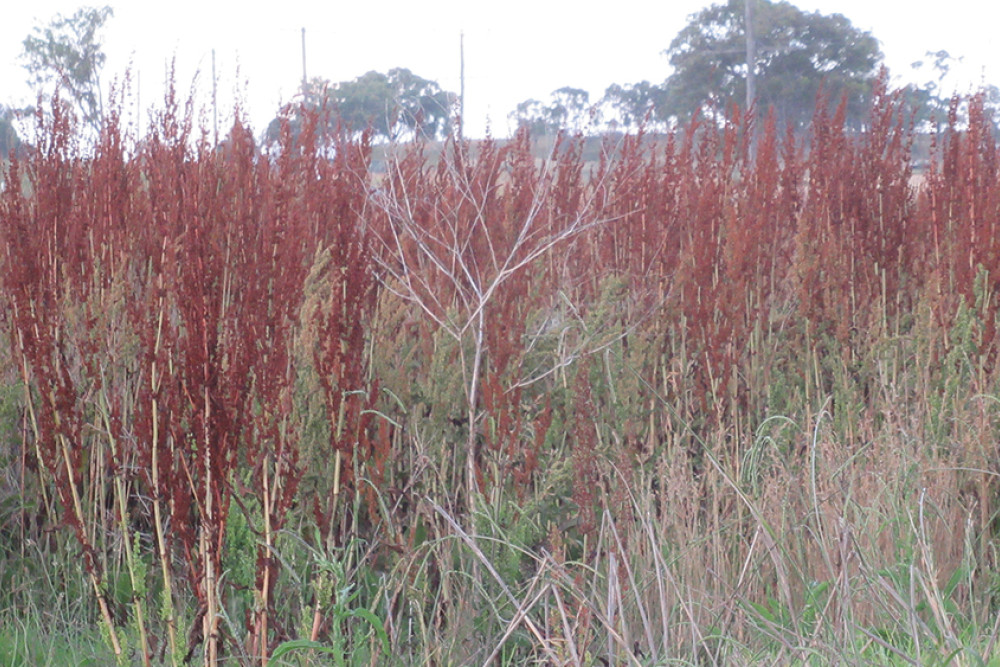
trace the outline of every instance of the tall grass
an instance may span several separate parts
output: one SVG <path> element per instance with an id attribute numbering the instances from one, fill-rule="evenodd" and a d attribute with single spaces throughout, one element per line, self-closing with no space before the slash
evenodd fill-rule
<path id="1" fill-rule="evenodd" d="M 997 655 L 997 287 L 998 147 L 980 97 L 937 138 L 930 170 L 914 179 L 912 126 L 897 95 L 881 84 L 864 132 L 845 129 L 842 110 L 821 99 L 808 136 L 797 136 L 750 114 L 696 122 L 667 137 L 631 136 L 606 144 L 599 160 L 585 163 L 582 140 L 564 136 L 539 160 L 526 133 L 508 142 L 449 142 L 431 159 L 423 145 L 393 146 L 385 173 L 372 174 L 368 138 L 336 135 L 315 116 L 263 154 L 239 119 L 217 146 L 171 95 L 141 137 L 109 118 L 96 145 L 84 146 L 58 105 L 39 116 L 36 146 L 4 173 L 0 212 L 5 333 L 1 521 L 4 585 L 0 650 L 14 662 L 42 659 L 22 639 L 33 628 L 50 627 L 50 655 L 98 635 L 121 663 L 352 664 L 981 664 Z"/>

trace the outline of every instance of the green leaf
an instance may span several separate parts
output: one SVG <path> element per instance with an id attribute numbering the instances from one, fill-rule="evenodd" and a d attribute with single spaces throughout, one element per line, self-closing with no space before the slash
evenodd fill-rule
<path id="1" fill-rule="evenodd" d="M 352 611 L 350 615 L 354 617 L 360 618 L 366 621 L 370 624 L 383 645 L 383 650 L 388 653 L 389 645 L 389 639 L 380 619 L 368 609 L 360 608 Z"/>
<path id="2" fill-rule="evenodd" d="M 291 640 L 286 641 L 277 646 L 271 655 L 271 659 L 277 659 L 286 655 L 294 651 L 307 650 L 314 650 L 319 652 L 329 654 L 340 653 L 342 652 L 332 647 L 327 646 L 317 641 L 302 639 Z"/>

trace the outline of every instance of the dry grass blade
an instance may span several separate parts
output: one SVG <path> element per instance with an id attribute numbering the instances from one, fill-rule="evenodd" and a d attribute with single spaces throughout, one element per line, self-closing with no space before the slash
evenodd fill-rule
<path id="1" fill-rule="evenodd" d="M 545 571 L 545 561 L 543 560 L 540 568 L 529 584 L 524 594 L 524 601 L 518 608 L 508 624 L 504 633 L 497 642 L 492 652 L 483 663 L 484 667 L 491 664 L 502 649 L 507 640 L 526 618 L 531 609 L 549 592 L 549 584 L 543 584 L 538 592 L 534 592 L 536 585 L 540 582 Z"/>
<path id="2" fill-rule="evenodd" d="M 553 587 L 552 591 L 555 598 L 557 608 L 559 612 L 565 638 L 574 665 L 581 665 L 580 651 L 577 647 L 575 638 L 576 634 L 570 623 L 565 605 L 558 587 Z"/>
<path id="3" fill-rule="evenodd" d="M 476 543 L 461 527 L 449 513 L 428 497 L 427 502 L 451 527 L 501 588 L 508 600 L 518 609 L 522 608 L 523 603 L 519 602 L 503 579 Z M 544 635 L 527 613 L 531 606 L 525 608 L 523 622 L 538 642 L 538 646 L 554 660 L 558 659 L 549 644 Z"/>

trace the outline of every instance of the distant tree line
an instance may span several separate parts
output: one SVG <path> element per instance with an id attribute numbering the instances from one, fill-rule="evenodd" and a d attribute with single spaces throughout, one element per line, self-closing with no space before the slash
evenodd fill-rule
<path id="1" fill-rule="evenodd" d="M 565 129 L 579 131 L 632 130 L 641 124 L 656 129 L 687 123 L 696 113 L 724 115 L 735 107 L 746 107 L 748 75 L 752 67 L 756 83 L 755 106 L 759 114 L 774 112 L 779 123 L 802 128 L 810 122 L 821 90 L 833 104 L 846 101 L 845 123 L 850 127 L 862 126 L 883 57 L 876 37 L 855 27 L 844 15 L 802 11 L 789 2 L 768 0 L 728 0 L 694 13 L 663 53 L 668 57 L 673 73 L 659 85 L 646 81 L 608 86 L 601 98 L 591 103 L 586 91 L 565 87 L 554 91 L 547 103 L 532 99 L 520 103 L 510 117 L 515 124 L 540 134 Z M 942 83 L 956 60 L 945 51 L 927 52 L 928 60 L 914 63 L 914 69 L 932 76 L 925 84 L 908 86 L 903 92 L 918 123 L 926 129 L 935 117 L 938 124 L 945 122 L 951 97 Z M 1000 91 L 994 86 L 987 86 L 987 102 L 1000 109 Z M 748 47 L 749 35 L 753 35 L 753 55 Z M 747 1 L 754 4 L 748 13 Z"/>
<path id="2" fill-rule="evenodd" d="M 65 107 L 72 108 L 83 125 L 97 133 L 103 118 L 103 103 L 100 75 L 106 59 L 101 42 L 101 31 L 106 21 L 114 14 L 110 6 L 99 7 L 82 7 L 69 16 L 58 14 L 46 25 L 35 27 L 22 43 L 21 62 L 28 74 L 28 83 L 38 92 L 41 102 L 50 103 L 56 98 Z M 24 145 L 17 131 L 17 119 L 32 115 L 35 110 L 33 106 L 21 108 L 0 104 L 0 160 L 21 149 Z"/>
<path id="3" fill-rule="evenodd" d="M 820 91 L 835 104 L 844 99 L 848 127 L 861 127 L 883 57 L 876 37 L 855 27 L 844 15 L 804 11 L 783 0 L 728 0 L 695 12 L 664 52 L 673 71 L 659 84 L 646 81 L 610 85 L 596 101 L 587 90 L 566 86 L 553 91 L 547 100 L 527 99 L 509 115 L 514 125 L 527 128 L 536 136 L 565 129 L 593 134 L 610 130 L 665 129 L 685 123 L 697 114 L 721 116 L 753 99 L 758 115 L 773 112 L 780 123 L 802 128 L 809 123 Z M 451 133 L 459 96 L 403 67 L 384 72 L 370 71 L 352 80 L 337 82 L 318 77 L 304 83 L 295 100 L 270 123 L 261 140 L 266 143 L 276 141 L 285 121 L 294 133 L 301 131 L 304 113 L 318 113 L 327 131 L 354 134 L 369 130 L 376 140 L 439 139 Z M 101 45 L 101 29 L 114 12 L 108 6 L 81 8 L 70 16 L 56 15 L 47 25 L 36 27 L 23 43 L 22 62 L 33 85 L 46 103 L 55 97 L 74 110 L 82 125 L 97 133 L 104 115 L 100 75 L 106 58 Z M 927 80 L 902 91 L 920 129 L 932 129 L 946 122 L 951 98 L 943 82 L 958 60 L 945 51 L 928 51 L 926 59 L 913 63 L 913 70 Z M 15 120 L 33 110 L 0 107 L 0 155 L 4 156 L 21 146 Z M 987 110 L 1000 111 L 1000 88 L 985 86 Z"/>
<path id="4" fill-rule="evenodd" d="M 355 79 L 334 83 L 322 78 L 314 78 L 303 85 L 296 100 L 270 123 L 263 136 L 265 142 L 277 139 L 283 119 L 287 119 L 293 132 L 300 131 L 304 111 L 320 114 L 328 130 L 356 134 L 369 129 L 374 137 L 391 140 L 416 137 L 438 139 L 450 132 L 458 95 L 442 89 L 435 81 L 425 79 L 404 68 L 395 68 L 386 73 L 371 71 Z M 102 29 L 113 13 L 112 7 L 82 7 L 70 16 L 58 14 L 46 24 L 37 26 L 23 42 L 22 63 L 28 74 L 28 83 L 38 91 L 42 102 L 50 104 L 55 98 L 65 107 L 72 108 L 80 124 L 97 134 L 103 121 L 104 109 L 100 77 L 106 58 L 102 45 Z M 33 113 L 34 107 L 19 109 L 0 106 L 0 156 L 6 156 L 22 145 L 16 130 L 16 118 Z"/>
<path id="5" fill-rule="evenodd" d="M 425 79 L 404 68 L 394 68 L 385 74 L 375 71 L 370 71 L 356 79 L 334 83 L 322 78 L 315 78 L 306 83 L 295 103 L 270 123 L 265 134 L 265 141 L 273 141 L 278 138 L 283 120 L 287 118 L 294 133 L 299 131 L 304 110 L 320 114 L 327 129 L 354 134 L 370 130 L 374 136 L 390 140 L 408 137 L 434 139 L 443 137 L 450 131 L 458 96 L 454 93 L 442 90 L 436 82 Z"/>

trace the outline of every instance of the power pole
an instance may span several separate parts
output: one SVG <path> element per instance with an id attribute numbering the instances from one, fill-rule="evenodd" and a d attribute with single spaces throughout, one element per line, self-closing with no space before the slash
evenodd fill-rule
<path id="1" fill-rule="evenodd" d="M 304 26 L 301 29 L 302 60 L 302 93 L 305 94 L 307 87 L 306 58 L 306 44 L 305 35 L 306 31 Z"/>
<path id="2" fill-rule="evenodd" d="M 756 45 L 754 23 L 754 6 L 757 0 L 745 0 L 745 22 L 747 77 L 746 86 L 746 107 L 748 111 L 753 108 L 756 101 Z"/>
<path id="3" fill-rule="evenodd" d="M 212 52 L 212 95 L 213 117 L 214 139 L 215 146 L 218 147 L 218 123 L 217 100 L 217 86 L 216 63 L 215 50 L 213 47 Z"/>
<path id="4" fill-rule="evenodd" d="M 465 94 L 465 75 L 464 52 L 464 30 L 460 34 L 460 83 L 459 106 L 458 133 L 458 137 L 460 141 L 464 138 L 464 124 L 465 114 L 464 110 Z"/>

